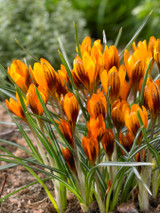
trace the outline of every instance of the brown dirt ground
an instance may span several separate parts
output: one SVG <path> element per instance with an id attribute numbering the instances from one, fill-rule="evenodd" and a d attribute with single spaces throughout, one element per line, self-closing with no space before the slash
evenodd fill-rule
<path id="1" fill-rule="evenodd" d="M 13 195 L 1 203 L 0 204 L 0 213 L 56 213 L 44 190 L 39 184 L 35 184 Z M 17 166 L 6 170 L 3 170 L 0 174 L 0 191 L 1 193 L 3 183 L 4 185 L 4 189 L 1 196 L 2 197 L 18 189 L 23 186 L 35 181 L 35 179 L 25 168 L 21 166 Z M 0 138 L 14 142 L 27 147 L 27 145 L 25 141 L 22 137 L 19 132 L 16 131 L 14 126 L 9 126 L 0 124 Z M 82 213 L 80 206 L 75 196 L 68 192 L 68 205 L 66 213 Z M 111 212 L 114 213 L 118 212 L 121 213 L 135 213 L 139 212 L 137 209 L 137 205 L 130 201 L 117 207 L 117 211 Z M 28 157 L 26 153 L 14 147 L 1 142 L 0 141 L 1 146 L 5 148 L 14 154 L 19 157 L 27 158 Z M 152 199 L 151 202 L 150 212 L 160 212 L 160 192 L 157 199 L 155 200 Z M 6 121 L 10 122 L 12 120 L 5 110 L 0 105 L 0 121 Z M 93 202 L 90 207 L 92 213 L 98 213 L 99 211 L 96 202 Z M 46 185 L 54 196 L 54 189 L 51 181 L 47 181 Z M 39 178 L 45 178 L 45 175 L 38 173 Z M 6 162 L 0 162 L 0 165 L 4 165 Z M 30 136 L 31 140 L 33 138 L 31 134 Z"/>

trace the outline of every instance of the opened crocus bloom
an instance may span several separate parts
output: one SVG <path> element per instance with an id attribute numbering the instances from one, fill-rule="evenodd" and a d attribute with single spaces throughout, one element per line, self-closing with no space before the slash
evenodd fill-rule
<path id="1" fill-rule="evenodd" d="M 154 47 L 154 60 L 155 60 L 158 67 L 160 73 L 160 39 L 157 39 L 157 40 Z"/>
<path id="2" fill-rule="evenodd" d="M 77 118 L 79 111 L 79 107 L 78 102 L 74 94 L 69 92 L 69 93 L 66 94 L 62 100 L 62 107 L 65 114 L 71 126 L 71 127 L 75 127 L 77 119 Z"/>
<path id="3" fill-rule="evenodd" d="M 108 156 L 110 162 L 114 149 L 114 145 L 115 141 L 114 135 L 111 129 L 106 129 L 105 133 L 104 134 L 102 139 L 101 140 L 102 145 L 105 151 Z"/>
<path id="4" fill-rule="evenodd" d="M 119 98 L 120 89 L 123 84 L 125 80 L 126 72 L 125 66 L 123 65 L 122 64 L 119 68 L 119 70 L 114 66 L 110 69 L 108 73 L 107 72 L 106 70 L 101 71 L 100 74 L 100 78 L 105 94 L 107 95 L 109 85 L 111 87 L 110 92 L 110 104 L 112 105 L 115 100 Z"/>
<path id="5" fill-rule="evenodd" d="M 61 131 L 64 136 L 68 142 L 71 146 L 73 149 L 73 143 L 72 132 L 70 124 L 65 120 L 60 119 L 60 122 L 58 122 L 60 131 Z"/>
<path id="6" fill-rule="evenodd" d="M 15 99 L 10 98 L 8 102 L 7 98 L 5 101 L 6 101 L 6 104 L 9 110 L 14 113 L 14 114 L 20 118 L 25 121 L 27 121 L 21 105 L 19 97 L 17 91 L 16 93 L 16 97 L 17 101 L 13 100 Z M 25 100 L 24 101 L 25 103 Z"/>
<path id="7" fill-rule="evenodd" d="M 87 123 L 87 128 L 90 133 L 91 131 L 92 136 L 98 140 L 99 141 L 101 140 L 104 134 L 105 130 L 105 125 L 104 118 L 102 114 L 100 114 L 97 118 L 91 117 L 90 119 Z"/>
<path id="8" fill-rule="evenodd" d="M 52 66 L 51 65 L 48 61 L 42 58 L 41 57 L 40 63 L 36 62 L 34 65 L 33 70 L 33 74 L 35 79 L 38 84 L 39 85 L 40 85 L 46 88 L 49 92 L 52 97 L 54 97 L 56 92 L 56 73 Z"/>
<path id="9" fill-rule="evenodd" d="M 107 45 L 105 46 L 104 55 L 104 67 L 107 72 L 114 66 L 118 69 L 119 67 L 119 57 L 118 52 L 115 46 L 110 46 L 109 49 Z"/>
<path id="10" fill-rule="evenodd" d="M 148 120 L 148 116 L 146 108 L 143 106 L 142 105 L 142 109 L 136 104 L 132 105 L 132 106 L 130 110 L 126 109 L 125 118 L 125 124 L 128 130 L 128 131 L 132 133 L 133 137 L 135 137 L 139 128 L 140 128 L 140 124 L 137 116 L 137 112 L 139 109 L 139 113 L 144 125 L 145 129 L 147 128 Z M 138 143 L 141 144 L 142 139 L 142 135 L 141 133 L 138 139 Z"/>
<path id="11" fill-rule="evenodd" d="M 89 133 L 87 137 L 83 137 L 82 140 L 82 146 L 87 157 L 91 165 L 94 166 L 95 164 L 96 159 L 98 155 L 99 149 L 99 147 L 97 139 L 96 139 L 92 137 L 91 136 Z"/>
<path id="12" fill-rule="evenodd" d="M 61 150 L 64 158 L 68 166 L 72 172 L 76 174 L 76 169 L 74 159 L 72 154 L 68 148 L 62 148 Z"/>
<path id="13" fill-rule="evenodd" d="M 133 139 L 134 141 L 132 134 L 130 132 L 126 134 L 128 135 L 124 136 L 120 131 L 119 137 L 119 141 L 121 144 L 126 150 L 128 153 L 130 151 L 133 143 Z M 123 150 L 121 149 L 122 154 L 124 155 L 125 154 Z"/>
<path id="14" fill-rule="evenodd" d="M 27 92 L 26 96 L 27 102 L 33 113 L 38 115 L 42 115 L 44 111 L 44 110 L 37 96 L 34 84 L 31 84 Z M 47 103 L 48 99 L 48 93 L 46 89 L 47 88 L 45 88 L 41 86 L 38 87 L 38 92 L 39 92 L 45 104 Z"/>
<path id="15" fill-rule="evenodd" d="M 22 90 L 22 91 L 26 93 L 29 86 L 31 82 L 30 80 L 28 66 L 27 68 L 26 64 L 19 60 L 14 60 L 11 65 L 8 69 L 8 73 L 14 81 Z"/>
<path id="16" fill-rule="evenodd" d="M 97 41 L 95 41 L 91 51 L 85 50 L 82 55 L 82 59 L 77 55 L 74 61 L 74 73 L 75 77 L 79 79 L 79 80 L 89 92 L 91 94 L 95 91 L 96 91 L 99 78 L 99 72 L 102 68 L 103 69 L 104 64 L 102 52 L 101 43 Z"/>
<path id="17" fill-rule="evenodd" d="M 125 101 L 124 100 L 120 101 L 118 98 L 113 104 L 111 110 L 111 117 L 115 126 L 116 126 L 117 130 L 119 131 L 123 128 L 125 121 L 124 119 L 125 115 L 126 108 L 130 109 L 129 108 L 129 104 Z"/>
<path id="18" fill-rule="evenodd" d="M 154 82 L 151 77 L 148 80 L 144 89 L 144 103 L 147 108 L 148 108 L 152 119 L 155 121 L 155 120 L 157 117 L 160 111 L 160 79 L 159 79 Z"/>
<path id="19" fill-rule="evenodd" d="M 125 50 L 124 56 L 124 60 L 127 71 L 128 76 L 130 80 L 132 83 L 132 87 L 135 95 L 138 89 L 139 83 L 141 79 L 144 75 L 147 68 L 149 64 L 149 62 L 152 58 L 152 52 L 149 50 L 148 50 L 146 41 L 142 41 L 144 42 L 139 42 L 136 47 L 135 42 L 133 45 L 134 51 L 133 55 L 129 55 L 131 54 L 127 51 L 129 50 Z M 151 73 L 151 69 L 152 69 L 151 67 L 150 71 Z"/>
<path id="20" fill-rule="evenodd" d="M 87 101 L 87 108 L 90 115 L 91 116 L 95 118 L 96 118 L 101 114 L 102 114 L 104 118 L 105 118 L 105 117 L 107 110 L 107 102 L 105 97 L 103 93 L 101 92 L 96 93 L 98 94 L 93 94 L 90 99 L 90 96 Z"/>

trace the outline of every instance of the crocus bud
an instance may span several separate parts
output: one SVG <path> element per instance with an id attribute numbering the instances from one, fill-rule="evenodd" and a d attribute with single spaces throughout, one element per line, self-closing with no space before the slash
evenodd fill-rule
<path id="1" fill-rule="evenodd" d="M 91 165 L 94 166 L 95 164 L 96 159 L 98 155 L 99 150 L 98 145 L 98 141 L 94 138 L 89 135 L 88 137 L 83 137 L 82 140 L 82 146 L 87 157 Z"/>
<path id="2" fill-rule="evenodd" d="M 79 107 L 78 102 L 74 94 L 70 92 L 66 94 L 62 100 L 62 107 L 67 118 L 69 122 L 72 127 L 75 127 L 77 119 L 77 118 L 79 111 Z"/>
<path id="3" fill-rule="evenodd" d="M 102 139 L 101 140 L 102 145 L 105 151 L 108 156 L 108 157 L 110 161 L 114 150 L 114 146 L 115 140 L 114 135 L 111 129 L 106 129 L 105 133 L 104 134 Z"/>
<path id="4" fill-rule="evenodd" d="M 68 148 L 62 148 L 61 150 L 64 158 L 68 166 L 72 172 L 76 174 L 76 169 L 74 159 L 72 154 Z"/>

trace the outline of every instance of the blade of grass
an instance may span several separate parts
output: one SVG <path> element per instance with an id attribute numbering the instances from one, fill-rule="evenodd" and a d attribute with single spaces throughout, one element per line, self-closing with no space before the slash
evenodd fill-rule
<path id="1" fill-rule="evenodd" d="M 144 21 L 140 26 L 131 39 L 125 47 L 121 52 L 119 55 L 119 57 L 121 57 L 125 50 L 126 49 L 128 49 L 128 51 L 131 46 L 133 42 L 137 37 L 140 33 L 148 21 L 148 20 L 150 17 L 152 13 L 152 10 L 145 19 Z"/>
<path id="2" fill-rule="evenodd" d="M 117 37 L 115 41 L 114 46 L 117 47 L 120 39 L 122 35 L 122 29 L 124 28 L 121 27 L 118 33 Z"/>
<path id="3" fill-rule="evenodd" d="M 80 48 L 78 36 L 77 27 L 75 22 L 73 22 L 74 27 L 75 31 L 75 37 L 78 50 L 78 54 L 81 59 L 82 57 Z"/>
<path id="4" fill-rule="evenodd" d="M 139 104 L 140 108 L 143 104 L 144 100 L 143 95 L 145 86 L 147 81 L 148 75 L 149 69 L 150 71 L 152 60 L 153 60 L 152 58 L 149 62 L 149 63 L 144 76 L 142 85 L 141 90 L 139 102 Z"/>

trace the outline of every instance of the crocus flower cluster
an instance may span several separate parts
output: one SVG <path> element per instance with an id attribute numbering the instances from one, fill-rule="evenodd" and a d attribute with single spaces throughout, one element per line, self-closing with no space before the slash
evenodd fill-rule
<path id="1" fill-rule="evenodd" d="M 54 113 L 60 116 L 56 121 L 61 132 L 73 150 L 65 147 L 61 147 L 63 156 L 74 175 L 78 177 L 79 164 L 76 162 L 79 156 L 76 139 L 77 134 L 76 129 L 77 122 L 83 122 L 87 128 L 84 134 L 79 135 L 81 141 L 81 145 L 91 167 L 92 167 L 106 158 L 109 162 L 113 160 L 113 153 L 116 152 L 117 160 L 119 156 L 123 157 L 126 153 L 121 149 L 120 153 L 116 148 L 115 137 L 128 153 L 130 152 L 134 140 L 140 127 L 140 122 L 137 113 L 138 111 L 145 129 L 147 129 L 149 114 L 154 123 L 159 114 L 160 108 L 160 80 L 155 80 L 151 78 L 154 63 L 155 61 L 160 72 L 160 40 L 152 36 L 147 44 L 146 40 L 137 44 L 133 42 L 133 50 L 131 54 L 127 49 L 124 53 L 124 63 L 121 64 L 118 51 L 115 46 L 107 46 L 103 47 L 101 40 L 94 41 L 92 46 L 90 37 L 85 38 L 79 48 L 82 54 L 76 56 L 73 62 L 73 69 L 69 72 L 65 66 L 61 65 L 60 69 L 57 72 L 47 60 L 42 58 L 31 67 L 19 60 L 14 60 L 8 69 L 8 73 L 11 79 L 23 92 L 24 102 L 33 113 L 42 117 L 44 110 L 37 96 L 36 87 L 43 100 L 44 104 L 50 103 Z M 18 94 L 16 94 L 17 102 L 11 98 L 6 101 L 7 107 L 17 116 L 27 122 Z M 143 91 L 144 105 L 140 105 L 136 99 L 141 93 L 144 76 L 149 65 L 151 63 L 147 81 Z M 143 136 L 140 132 L 137 142 L 137 148 L 142 144 Z M 70 86 L 73 80 L 76 88 L 73 90 Z M 87 114 L 87 119 L 83 118 L 81 111 Z M 101 158 L 101 153 L 105 153 L 105 157 Z M 137 156 L 137 162 L 143 159 Z M 135 98 L 128 98 L 130 96 Z"/>

